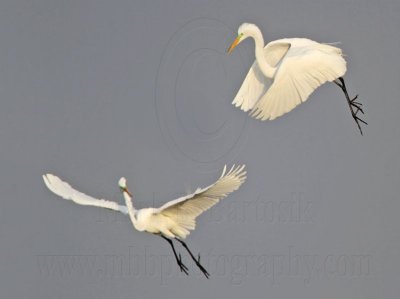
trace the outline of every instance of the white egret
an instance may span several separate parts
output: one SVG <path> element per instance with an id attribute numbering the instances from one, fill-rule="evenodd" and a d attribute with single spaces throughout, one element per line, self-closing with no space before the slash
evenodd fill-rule
<path id="1" fill-rule="evenodd" d="M 356 102 L 357 96 L 352 99 L 348 95 L 345 83 L 342 77 L 346 71 L 346 62 L 343 57 L 341 49 L 328 44 L 319 43 L 305 38 L 286 38 L 270 42 L 264 48 L 264 40 L 260 30 L 255 24 L 243 23 L 238 30 L 238 35 L 226 52 L 231 53 L 237 45 L 248 37 L 252 37 L 255 42 L 255 53 L 256 59 L 249 71 L 242 85 L 232 103 L 246 112 L 250 111 L 252 117 L 263 120 L 272 120 L 290 111 L 301 103 L 306 101 L 311 93 L 318 87 L 326 82 L 333 82 L 341 88 L 345 95 L 353 117 L 362 135 L 360 123 L 368 124 L 357 116 L 358 112 L 364 113 L 361 103 Z M 273 79 L 272 85 L 269 79 Z"/>
<path id="2" fill-rule="evenodd" d="M 176 252 L 172 239 L 180 242 L 187 251 L 193 260 L 202 272 L 208 278 L 209 274 L 206 270 L 200 263 L 200 255 L 196 259 L 183 240 L 190 234 L 190 230 L 194 230 L 196 225 L 196 218 L 228 195 L 239 188 L 246 178 L 246 173 L 244 164 L 238 166 L 233 166 L 228 172 L 225 166 L 219 179 L 214 183 L 204 188 L 199 188 L 193 193 L 168 202 L 159 208 L 151 208 L 137 209 L 133 206 L 132 201 L 133 196 L 127 188 L 126 179 L 122 177 L 118 183 L 125 200 L 125 205 L 120 205 L 115 202 L 103 199 L 97 199 L 76 190 L 56 176 L 51 174 L 47 174 L 43 175 L 43 179 L 46 185 L 52 192 L 65 199 L 70 200 L 78 204 L 106 208 L 126 214 L 128 214 L 135 230 L 151 233 L 166 239 L 172 248 L 177 263 L 183 273 L 188 274 L 188 269 L 182 262 L 181 255 Z"/>

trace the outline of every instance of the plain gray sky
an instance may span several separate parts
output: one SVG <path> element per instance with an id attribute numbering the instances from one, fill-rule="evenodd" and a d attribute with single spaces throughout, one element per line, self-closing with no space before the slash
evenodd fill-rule
<path id="1" fill-rule="evenodd" d="M 399 81 L 400 77 L 399 2 L 363 0 L 207 1 L 104 1 L 5 0 L 0 3 L 0 289 L 3 298 L 250 298 L 396 298 L 400 290 L 399 188 L 400 170 Z M 290 113 L 272 122 L 255 121 L 230 104 L 254 58 L 253 42 L 246 41 L 229 57 L 225 52 L 241 22 L 254 22 L 261 28 L 267 41 L 284 37 L 306 37 L 323 42 L 340 42 L 348 61 L 347 84 L 351 95 L 358 94 L 365 108 L 368 125 L 360 136 L 341 91 L 334 84 L 326 84 L 313 93 L 310 99 Z M 199 219 L 197 230 L 186 240 L 193 251 L 199 253 L 212 276 L 208 282 L 182 252 L 192 274 L 187 277 L 178 271 L 167 243 L 160 238 L 134 231 L 127 217 L 61 200 L 45 188 L 41 176 L 45 172 L 55 173 L 86 193 L 123 202 L 116 184 L 121 175 L 127 177 L 138 207 L 156 206 L 216 179 L 225 163 L 247 163 L 248 179 L 242 188 Z"/>

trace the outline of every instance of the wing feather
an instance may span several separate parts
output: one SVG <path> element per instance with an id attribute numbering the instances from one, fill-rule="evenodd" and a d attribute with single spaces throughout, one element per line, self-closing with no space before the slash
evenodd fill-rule
<path id="1" fill-rule="evenodd" d="M 314 90 L 325 82 L 332 81 L 344 75 L 346 71 L 346 61 L 343 59 L 341 49 L 326 44 L 322 44 L 305 39 L 292 39 L 293 43 L 287 54 L 280 63 L 273 83 L 267 91 L 256 104 L 250 112 L 250 116 L 263 120 L 272 120 L 290 111 L 303 102 L 307 100 L 309 96 Z"/>
<path id="2" fill-rule="evenodd" d="M 57 195 L 65 199 L 70 200 L 80 205 L 94 206 L 99 207 L 105 208 L 120 212 L 124 214 L 128 214 L 127 207 L 119 204 L 115 202 L 103 199 L 97 199 L 93 197 L 87 195 L 73 188 L 67 183 L 63 181 L 58 177 L 52 174 L 43 175 L 43 179 L 48 189 Z"/>
<path id="3" fill-rule="evenodd" d="M 190 232 L 187 230 L 193 230 L 195 227 L 195 221 L 198 216 L 213 206 L 232 192 L 238 189 L 245 180 L 246 176 L 245 165 L 240 165 L 238 166 L 233 166 L 228 172 L 225 166 L 220 178 L 213 184 L 207 187 L 201 189 L 199 188 L 193 193 L 189 195 L 170 201 L 154 211 L 155 214 L 160 214 L 171 219 L 179 226 L 183 228 L 187 233 L 181 236 L 183 239 Z"/>
<path id="4" fill-rule="evenodd" d="M 256 60 L 251 67 L 242 84 L 239 90 L 232 103 L 234 105 L 242 110 L 246 112 L 252 109 L 257 102 L 265 93 L 268 89 L 272 82 L 272 80 L 268 78 L 263 74 L 258 65 Z M 268 63 L 272 66 L 276 66 L 282 59 L 290 48 L 290 43 L 277 41 L 268 44 L 264 49 L 265 56 Z"/>
<path id="5" fill-rule="evenodd" d="M 235 106 L 246 112 L 253 108 L 256 103 L 267 90 L 270 85 L 271 85 L 272 81 L 263 75 L 256 61 L 255 61 L 251 67 L 248 73 L 232 103 Z"/>

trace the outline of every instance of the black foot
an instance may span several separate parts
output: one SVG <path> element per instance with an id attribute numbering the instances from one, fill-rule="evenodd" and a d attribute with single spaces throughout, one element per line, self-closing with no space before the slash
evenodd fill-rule
<path id="1" fill-rule="evenodd" d="M 195 262 L 198 267 L 201 271 L 206 277 L 208 280 L 210 275 L 207 271 L 200 263 L 200 254 L 198 254 L 198 258 L 193 260 L 195 261 Z"/>
<path id="2" fill-rule="evenodd" d="M 363 135 L 363 133 L 361 127 L 360 122 L 368 126 L 367 122 L 366 122 L 357 115 L 360 111 L 363 115 L 365 113 L 364 112 L 361 106 L 363 105 L 359 102 L 355 102 L 358 97 L 358 95 L 357 95 L 352 99 L 349 97 L 345 83 L 343 78 L 339 76 L 338 80 L 339 78 L 340 84 L 339 82 L 335 80 L 336 81 L 332 81 L 341 88 L 344 93 L 350 109 L 351 113 L 351 114 L 357 125 L 360 131 L 361 135 Z"/>
<path id="3" fill-rule="evenodd" d="M 183 272 L 187 275 L 189 275 L 188 273 L 188 269 L 186 265 L 184 265 L 182 261 L 181 254 L 179 254 L 179 257 L 177 259 L 177 263 L 179 267 L 181 272 Z"/>
<path id="4" fill-rule="evenodd" d="M 179 267 L 181 272 L 183 272 L 187 275 L 189 275 L 187 266 L 183 264 L 181 254 L 177 255 L 175 248 L 173 244 L 172 240 L 162 235 L 160 235 L 161 237 L 167 241 L 170 245 L 172 249 L 177 263 Z"/>
<path id="5" fill-rule="evenodd" d="M 198 267 L 208 280 L 210 275 L 207 271 L 201 264 L 200 261 L 200 256 L 199 254 L 197 259 L 196 259 L 186 244 L 186 243 L 179 239 L 176 239 L 177 241 L 181 243 L 184 248 L 186 249 L 193 260 Z"/>

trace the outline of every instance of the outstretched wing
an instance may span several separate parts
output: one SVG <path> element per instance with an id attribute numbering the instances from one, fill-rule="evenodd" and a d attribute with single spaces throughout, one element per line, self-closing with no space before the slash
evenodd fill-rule
<path id="1" fill-rule="evenodd" d="M 245 165 L 240 165 L 238 166 L 234 166 L 227 172 L 225 167 L 219 179 L 213 184 L 207 187 L 201 189 L 197 189 L 194 193 L 171 201 L 165 204 L 159 208 L 154 210 L 154 214 L 160 214 L 173 220 L 178 226 L 182 228 L 183 233 L 177 233 L 183 237 L 184 237 L 189 233 L 188 230 L 193 230 L 195 227 L 195 218 L 207 210 L 234 191 L 238 189 L 245 180 L 246 176 Z"/>
<path id="2" fill-rule="evenodd" d="M 246 112 L 253 108 L 256 103 L 261 97 L 265 93 L 272 81 L 263 75 L 263 74 L 259 68 L 256 60 L 251 67 L 248 73 L 232 103 L 235 106 Z"/>
<path id="3" fill-rule="evenodd" d="M 47 174 L 42 176 L 47 188 L 57 195 L 65 199 L 70 200 L 80 205 L 94 206 L 99 207 L 105 208 L 120 212 L 124 214 L 128 214 L 127 207 L 119 204 L 115 202 L 102 199 L 97 199 L 93 197 L 87 195 L 74 189 L 67 183 L 63 181 L 58 177 L 52 174 Z"/>
<path id="4" fill-rule="evenodd" d="M 242 110 L 247 112 L 254 107 L 257 102 L 265 93 L 268 89 L 272 82 L 272 80 L 268 78 L 263 74 L 258 65 L 256 60 L 251 67 L 237 94 L 232 103 L 234 105 Z M 290 43 L 280 42 L 282 43 L 269 43 L 264 49 L 264 54 L 267 61 L 269 65 L 275 67 L 279 62 L 286 54 L 290 47 Z"/>
<path id="5" fill-rule="evenodd" d="M 343 58 L 341 49 L 326 44 L 322 44 L 306 39 L 291 39 L 292 45 L 285 57 L 282 59 L 275 76 L 274 82 L 265 94 L 256 104 L 249 114 L 254 118 L 264 120 L 272 120 L 290 111 L 302 102 L 306 101 L 311 93 L 319 86 L 328 81 L 332 81 L 344 75 L 346 71 L 346 62 Z"/>

